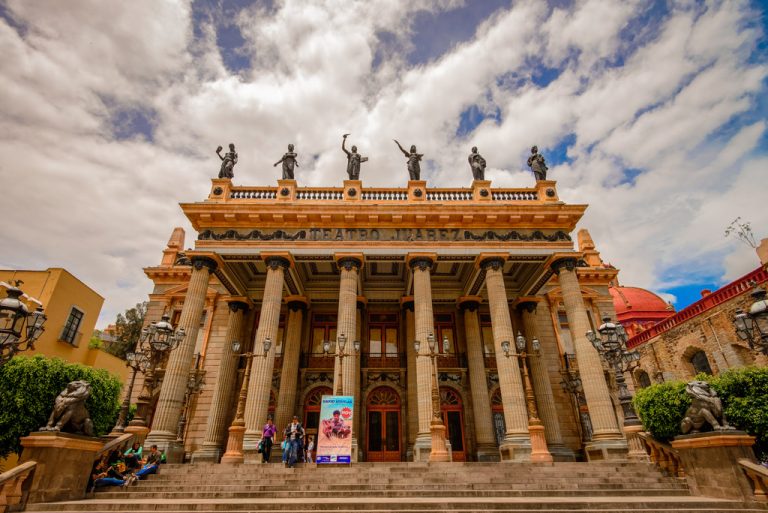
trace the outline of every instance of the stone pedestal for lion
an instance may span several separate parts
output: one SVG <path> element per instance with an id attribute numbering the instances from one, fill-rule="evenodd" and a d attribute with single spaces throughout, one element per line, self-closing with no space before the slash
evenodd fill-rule
<path id="1" fill-rule="evenodd" d="M 103 442 L 96 438 L 52 431 L 32 432 L 29 436 L 21 438 L 23 448 L 20 463 L 34 460 L 37 464 L 28 498 L 29 502 L 45 502 L 80 499 L 85 497 L 88 480 L 96 455 L 103 448 Z"/>
<path id="2" fill-rule="evenodd" d="M 730 430 L 699 433 L 677 436 L 670 444 L 676 449 L 682 461 L 688 483 L 693 493 L 711 497 L 731 499 L 753 500 L 753 492 L 749 480 L 739 466 L 738 460 L 745 458 L 755 462 L 755 456 L 752 447 L 756 438 L 742 431 Z"/>

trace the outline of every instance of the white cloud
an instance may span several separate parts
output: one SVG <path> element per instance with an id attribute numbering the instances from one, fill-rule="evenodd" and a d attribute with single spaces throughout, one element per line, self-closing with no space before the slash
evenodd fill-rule
<path id="1" fill-rule="evenodd" d="M 272 184 L 280 172 L 272 166 L 292 141 L 299 152 L 298 180 L 309 185 L 338 183 L 345 177 L 340 135 L 347 132 L 369 159 L 361 174 L 367 185 L 403 185 L 407 179 L 405 163 L 391 139 L 418 146 L 427 156 L 424 175 L 433 185 L 456 186 L 469 184 L 468 149 L 475 143 L 489 163 L 488 176 L 499 186 L 524 186 L 533 183 L 523 159 L 534 142 L 546 151 L 571 132 L 576 137 L 567 162 L 551 168 L 563 200 L 591 205 L 581 225 L 590 229 L 604 258 L 622 269 L 622 283 L 655 288 L 705 276 L 735 277 L 758 265 L 736 243 L 722 238 L 724 227 L 736 214 L 752 221 L 757 232 L 768 223 L 764 204 L 766 163 L 756 147 L 765 131 L 765 122 L 753 120 L 738 129 L 717 133 L 730 120 L 753 109 L 755 95 L 765 94 L 766 67 L 748 60 L 760 35 L 747 21 L 754 16 L 746 3 L 714 2 L 704 8 L 674 7 L 641 48 L 630 48 L 620 35 L 645 8 L 644 2 L 585 2 L 550 10 L 539 1 L 517 2 L 478 25 L 476 35 L 425 65 L 410 65 L 406 57 L 417 12 L 428 10 L 437 13 L 461 6 L 463 2 L 313 2 L 285 0 L 272 9 L 245 8 L 230 21 L 241 30 L 252 69 L 230 73 L 216 43 L 220 19 L 197 20 L 198 38 L 193 37 L 194 16 L 187 3 L 150 1 L 109 4 L 72 1 L 60 9 L 38 2 L 9 2 L 9 11 L 26 27 L 23 36 L 0 19 L 0 91 L 0 189 L 23 204 L 6 210 L 0 263 L 22 267 L 65 266 L 108 298 L 100 324 L 144 297 L 150 286 L 140 268 L 155 264 L 174 225 L 188 226 L 176 203 L 204 198 L 219 165 L 213 148 L 234 141 L 240 154 L 235 183 Z M 110 122 L 117 108 L 154 113 L 154 139 L 115 140 Z M 473 105 L 485 112 L 500 112 L 500 121 L 488 118 L 468 135 L 456 135 L 461 113 Z M 542 88 L 531 80 L 537 61 L 562 69 L 559 76 Z M 624 183 L 623 165 L 641 170 L 633 183 Z M 381 32 L 394 34 L 396 45 L 378 46 Z M 620 53 L 624 66 L 610 67 Z"/>

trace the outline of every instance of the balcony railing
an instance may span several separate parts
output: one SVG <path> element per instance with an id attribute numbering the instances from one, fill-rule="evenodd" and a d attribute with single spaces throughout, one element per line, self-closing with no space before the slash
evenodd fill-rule
<path id="1" fill-rule="evenodd" d="M 389 188 L 387 189 L 363 189 L 361 196 L 362 200 L 375 201 L 408 201 L 408 194 L 406 189 L 397 189 Z"/>
<path id="2" fill-rule="evenodd" d="M 301 188 L 296 190 L 296 200 L 320 200 L 324 201 L 331 200 L 343 200 L 343 190 L 340 188 Z"/>
<path id="3" fill-rule="evenodd" d="M 301 365 L 303 368 L 322 369 L 333 369 L 334 367 L 335 357 L 327 356 L 323 353 L 302 353 L 301 358 Z"/>
<path id="4" fill-rule="evenodd" d="M 369 368 L 400 368 L 406 366 L 406 357 L 405 353 L 388 353 L 384 354 L 380 353 L 362 353 L 361 366 Z"/>

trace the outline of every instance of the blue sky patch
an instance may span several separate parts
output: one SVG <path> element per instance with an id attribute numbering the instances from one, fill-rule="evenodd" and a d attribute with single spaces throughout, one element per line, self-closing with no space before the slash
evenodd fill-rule
<path id="1" fill-rule="evenodd" d="M 714 293 L 720 286 L 712 282 L 698 282 L 667 289 L 660 289 L 661 292 L 672 294 L 677 298 L 673 303 L 677 311 L 679 311 L 702 298 L 701 294 L 701 290 L 708 289 Z"/>
<path id="2" fill-rule="evenodd" d="M 456 133 L 457 136 L 462 137 L 467 135 L 473 131 L 481 123 L 486 119 L 492 119 L 499 123 L 501 122 L 501 110 L 497 107 L 491 112 L 485 112 L 476 105 L 473 105 L 461 112 L 459 124 Z"/>
<path id="3" fill-rule="evenodd" d="M 576 135 L 572 133 L 561 139 L 554 147 L 545 149 L 540 149 L 546 160 L 548 167 L 553 167 L 553 166 L 565 163 L 571 163 L 573 160 L 567 154 L 568 149 L 576 143 Z"/>
<path id="4" fill-rule="evenodd" d="M 154 142 L 154 131 L 156 124 L 156 119 L 157 113 L 152 109 L 140 107 L 118 107 L 111 109 L 111 114 L 110 121 L 113 137 L 118 140 L 129 140 L 139 138 L 143 138 L 150 142 Z"/>

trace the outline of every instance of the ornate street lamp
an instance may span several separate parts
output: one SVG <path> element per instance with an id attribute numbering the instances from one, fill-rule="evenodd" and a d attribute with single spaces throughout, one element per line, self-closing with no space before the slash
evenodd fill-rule
<path id="1" fill-rule="evenodd" d="M 192 401 L 192 397 L 200 393 L 205 383 L 204 377 L 205 373 L 201 366 L 201 354 L 197 352 L 194 369 L 190 373 L 188 378 L 182 410 L 177 429 L 177 442 L 183 444 L 186 425 Z"/>
<path id="2" fill-rule="evenodd" d="M 427 337 L 429 353 L 422 355 L 419 351 L 421 346 L 418 340 L 414 340 L 414 347 L 417 357 L 427 357 L 431 359 L 431 367 L 432 381 L 431 388 L 432 410 L 432 418 L 430 423 L 431 441 L 431 449 L 429 461 L 448 461 L 449 459 L 446 443 L 446 429 L 443 424 L 440 403 L 438 383 L 438 370 L 437 357 L 440 353 L 436 349 L 436 342 L 433 334 L 431 332 Z M 447 353 L 449 349 L 449 341 L 447 337 L 443 337 L 443 352 Z"/>
<path id="3" fill-rule="evenodd" d="M 137 411 L 129 426 L 136 428 L 143 429 L 147 427 L 148 409 L 158 383 L 155 377 L 156 368 L 169 352 L 179 346 L 186 336 L 184 328 L 174 329 L 170 322 L 170 316 L 165 312 L 160 319 L 143 328 L 140 337 L 137 347 L 148 356 L 149 363 L 144 372 L 144 379 L 142 391 L 137 399 Z"/>
<path id="4" fill-rule="evenodd" d="M 761 351 L 764 355 L 768 355 L 768 300 L 766 300 L 766 290 L 756 285 L 751 295 L 755 300 L 750 307 L 749 312 L 745 312 L 740 309 L 736 311 L 733 321 L 738 337 L 742 340 L 747 341 L 750 348 L 754 351 Z"/>
<path id="5" fill-rule="evenodd" d="M 244 413 L 250 379 L 251 370 L 253 358 L 258 357 L 267 357 L 272 343 L 270 338 L 266 336 L 262 345 L 263 353 L 252 352 L 240 353 L 242 346 L 240 342 L 236 340 L 231 343 L 231 348 L 234 358 L 243 358 L 247 361 L 239 394 L 235 418 L 229 428 L 226 452 L 222 457 L 221 463 L 242 463 L 244 459 L 243 448 L 243 442 L 245 430 Z"/>
<path id="6" fill-rule="evenodd" d="M 547 447 L 543 424 L 538 415 L 534 392 L 530 379 L 528 367 L 530 357 L 540 357 L 540 342 L 535 336 L 531 341 L 531 354 L 527 353 L 527 340 L 519 331 L 515 341 L 515 353 L 510 353 L 511 345 L 509 341 L 501 341 L 501 347 L 505 357 L 515 357 L 519 359 L 523 378 L 523 385 L 527 407 L 529 433 L 531 438 L 531 461 L 552 462 L 553 458 Z"/>
<path id="7" fill-rule="evenodd" d="M 590 330 L 586 333 L 587 337 L 604 360 L 613 367 L 618 391 L 618 399 L 623 411 L 624 421 L 624 431 L 630 446 L 630 458 L 647 459 L 647 455 L 640 442 L 635 435 L 642 429 L 642 425 L 632 405 L 632 396 L 629 392 L 625 381 L 624 372 L 630 371 L 637 367 L 637 363 L 641 356 L 636 350 L 629 350 L 626 345 L 628 338 L 624 329 L 621 324 L 611 322 L 610 317 L 605 316 L 602 324 L 598 329 L 599 335 Z"/>
<path id="8" fill-rule="evenodd" d="M 34 349 L 34 342 L 42 335 L 47 318 L 40 303 L 35 300 L 29 299 L 39 305 L 32 313 L 22 299 L 26 296 L 19 287 L 23 282 L 17 279 L 12 286 L 0 281 L 0 285 L 7 287 L 7 296 L 0 301 L 0 366 L 8 362 L 15 354 L 27 350 Z"/>
<path id="9" fill-rule="evenodd" d="M 325 357 L 339 357 L 339 370 L 336 388 L 334 391 L 334 395 L 341 395 L 343 392 L 343 360 L 348 356 L 356 355 L 360 351 L 361 342 L 357 340 L 353 342 L 353 352 L 348 354 L 345 350 L 347 340 L 346 335 L 340 334 L 337 339 L 338 346 L 339 350 L 338 354 L 332 351 L 331 346 L 331 342 L 327 340 L 323 340 L 323 351 Z"/>
<path id="10" fill-rule="evenodd" d="M 576 405 L 581 426 L 581 435 L 583 444 L 592 440 L 592 427 L 586 401 L 580 376 L 575 364 L 575 354 L 564 353 L 565 368 L 561 370 L 562 381 L 560 383 L 563 390 L 571 395 Z"/>
<path id="11" fill-rule="evenodd" d="M 125 431 L 128 412 L 130 407 L 130 401 L 137 373 L 139 372 L 144 373 L 148 370 L 151 364 L 149 353 L 140 350 L 138 351 L 130 351 L 126 353 L 126 364 L 131 370 L 131 377 L 119 414 L 116 424 L 112 430 L 111 435 L 119 435 Z"/>

